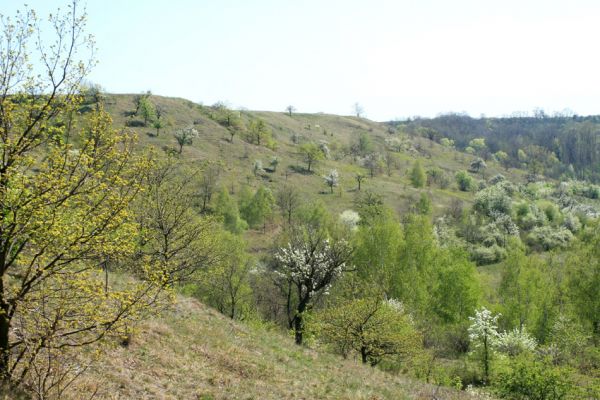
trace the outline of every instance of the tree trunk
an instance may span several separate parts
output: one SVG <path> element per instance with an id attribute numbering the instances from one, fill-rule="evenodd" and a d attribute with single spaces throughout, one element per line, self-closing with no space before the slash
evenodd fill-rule
<path id="1" fill-rule="evenodd" d="M 303 341 L 303 320 L 301 314 L 297 314 L 294 319 L 295 342 L 298 345 L 302 345 Z"/>
<path id="2" fill-rule="evenodd" d="M 0 382 L 7 382 L 10 380 L 9 367 L 9 334 L 10 326 L 9 307 L 4 298 L 4 285 L 3 278 L 0 276 Z"/>
<path id="3" fill-rule="evenodd" d="M 364 364 L 366 364 L 368 360 L 367 357 L 367 351 L 366 347 L 362 346 L 360 351 L 361 353 L 361 357 L 363 365 Z"/>

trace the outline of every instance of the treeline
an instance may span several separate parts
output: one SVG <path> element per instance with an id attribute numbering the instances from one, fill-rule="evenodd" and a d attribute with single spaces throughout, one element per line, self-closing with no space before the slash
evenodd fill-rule
<path id="1" fill-rule="evenodd" d="M 542 112 L 537 112 L 535 116 L 527 116 L 496 118 L 473 118 L 466 115 L 452 113 L 443 115 L 430 119 L 419 118 L 401 122 L 390 123 L 414 135 L 422 135 L 439 142 L 443 138 L 454 140 L 455 145 L 463 150 L 469 147 L 472 140 L 478 138 L 484 138 L 487 145 L 486 151 L 482 154 L 486 159 L 499 152 L 505 152 L 508 156 L 507 166 L 516 168 L 527 167 L 527 163 L 519 153 L 519 149 L 530 157 L 536 158 L 536 162 L 543 164 L 543 173 L 556 179 L 564 175 L 575 178 L 600 182 L 600 116 L 559 115 L 550 117 Z M 556 163 L 551 162 L 553 157 L 557 159 Z"/>

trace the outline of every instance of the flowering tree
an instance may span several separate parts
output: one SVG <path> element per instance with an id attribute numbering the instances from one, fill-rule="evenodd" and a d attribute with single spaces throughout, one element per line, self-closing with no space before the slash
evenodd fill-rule
<path id="1" fill-rule="evenodd" d="M 304 328 L 303 323 L 303 313 L 309 308 L 314 297 L 322 293 L 326 293 L 335 279 L 342 274 L 351 255 L 351 247 L 343 240 L 334 242 L 315 232 L 309 232 L 308 234 L 300 235 L 286 247 L 281 248 L 275 257 L 279 264 L 277 274 L 296 289 L 297 297 L 297 303 L 291 323 L 295 333 L 295 342 L 302 345 Z"/>
<path id="2" fill-rule="evenodd" d="M 194 138 L 198 137 L 198 131 L 194 128 L 190 126 L 186 128 L 178 130 L 174 135 L 175 138 L 179 146 L 178 153 L 181 154 L 183 149 L 183 146 L 192 144 Z"/>
<path id="3" fill-rule="evenodd" d="M 468 328 L 469 338 L 477 351 L 478 350 L 483 368 L 484 372 L 484 382 L 487 383 L 489 378 L 490 363 L 492 352 L 492 348 L 496 340 L 499 336 L 497 322 L 500 314 L 494 315 L 490 311 L 483 307 L 481 310 L 475 312 L 475 317 L 469 317 L 469 319 L 473 324 Z"/>
<path id="4" fill-rule="evenodd" d="M 333 188 L 339 185 L 339 174 L 337 170 L 333 169 L 325 176 L 324 177 L 325 182 L 327 186 L 329 186 L 331 193 L 333 193 Z"/>

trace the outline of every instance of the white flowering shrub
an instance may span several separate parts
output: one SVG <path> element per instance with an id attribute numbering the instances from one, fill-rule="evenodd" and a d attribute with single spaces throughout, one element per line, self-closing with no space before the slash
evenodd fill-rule
<path id="1" fill-rule="evenodd" d="M 340 221 L 351 230 L 353 231 L 357 230 L 359 222 L 360 222 L 360 216 L 356 211 L 348 209 L 348 210 L 343 211 L 340 215 Z"/>
<path id="2" fill-rule="evenodd" d="M 523 353 L 532 352 L 537 348 L 537 341 L 530 335 L 529 335 L 525 329 L 520 330 L 516 328 L 511 331 L 502 332 L 498 336 L 495 343 L 495 348 L 500 352 L 513 357 Z"/>
<path id="3" fill-rule="evenodd" d="M 510 214 L 511 211 L 512 201 L 504 188 L 499 185 L 494 185 L 480 191 L 476 194 L 474 208 L 478 211 L 486 215 L 491 216 L 492 213 L 497 213 Z"/>

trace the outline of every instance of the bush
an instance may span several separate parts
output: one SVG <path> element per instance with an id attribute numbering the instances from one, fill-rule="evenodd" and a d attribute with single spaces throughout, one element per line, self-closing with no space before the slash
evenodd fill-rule
<path id="1" fill-rule="evenodd" d="M 468 172 L 463 170 L 456 173 L 456 179 L 458 186 L 459 190 L 467 192 L 473 190 L 474 186 L 474 181 L 472 177 L 470 176 Z"/>
<path id="2" fill-rule="evenodd" d="M 506 250 L 497 245 L 493 245 L 490 247 L 478 246 L 472 249 L 471 253 L 471 257 L 474 262 L 478 265 L 483 265 L 492 264 L 500 261 L 506 257 Z"/>
<path id="3" fill-rule="evenodd" d="M 545 250 L 550 250 L 556 248 L 567 246 L 573 238 L 571 231 L 563 227 L 557 229 L 547 226 L 535 227 L 527 237 L 527 242 L 530 246 Z"/>
<path id="4" fill-rule="evenodd" d="M 498 186 L 492 186 L 477 193 L 475 200 L 474 209 L 486 215 L 490 216 L 495 213 L 498 213 L 510 215 L 512 203 L 511 199 L 504 189 Z"/>
<path id="5" fill-rule="evenodd" d="M 573 386 L 569 378 L 569 374 L 564 369 L 553 367 L 543 362 L 522 358 L 515 361 L 507 372 L 499 373 L 498 377 L 494 386 L 496 394 L 501 398 L 519 400 L 560 400 L 569 398 L 573 390 Z"/>

